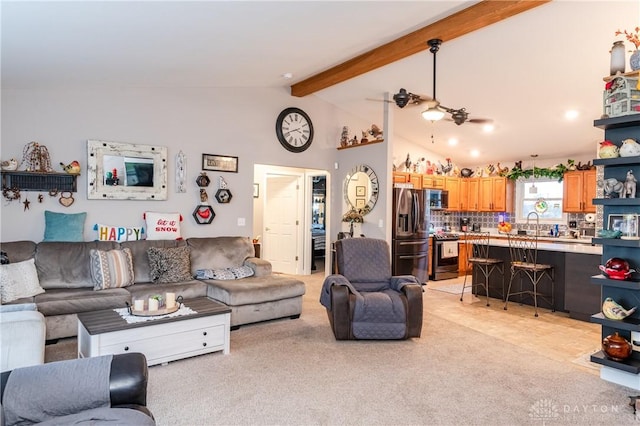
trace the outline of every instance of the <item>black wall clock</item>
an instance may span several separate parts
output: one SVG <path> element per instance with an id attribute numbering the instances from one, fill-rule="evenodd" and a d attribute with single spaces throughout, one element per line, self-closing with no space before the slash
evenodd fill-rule
<path id="1" fill-rule="evenodd" d="M 314 134 L 313 126 L 310 118 L 305 112 L 298 108 L 292 107 L 283 110 L 276 119 L 276 134 L 278 139 L 284 148 L 292 152 L 297 153 L 303 152 L 311 145 Z"/>

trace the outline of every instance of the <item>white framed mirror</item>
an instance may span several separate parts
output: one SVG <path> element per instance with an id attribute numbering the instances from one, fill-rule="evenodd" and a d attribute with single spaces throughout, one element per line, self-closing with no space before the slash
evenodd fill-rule
<path id="1" fill-rule="evenodd" d="M 154 200 L 167 200 L 167 148 L 165 147 L 94 140 L 88 140 L 87 146 L 88 156 L 88 199 Z"/>
<path id="2" fill-rule="evenodd" d="M 362 164 L 354 167 L 345 178 L 343 191 L 346 203 L 353 209 L 359 210 L 364 215 L 368 214 L 374 207 L 378 199 L 379 187 L 378 177 L 372 168 L 366 165 Z"/>

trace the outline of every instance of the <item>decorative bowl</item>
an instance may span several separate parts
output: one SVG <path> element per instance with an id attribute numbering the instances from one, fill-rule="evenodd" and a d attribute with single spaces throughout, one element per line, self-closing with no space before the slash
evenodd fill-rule
<path id="1" fill-rule="evenodd" d="M 608 268 L 602 265 L 599 265 L 599 268 L 608 278 L 618 280 L 625 280 L 629 278 L 634 271 L 635 270 L 627 270 L 627 271 Z"/>

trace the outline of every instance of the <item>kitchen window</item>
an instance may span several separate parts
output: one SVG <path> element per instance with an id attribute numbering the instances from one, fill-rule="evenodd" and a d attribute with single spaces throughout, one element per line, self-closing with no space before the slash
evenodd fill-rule
<path id="1" fill-rule="evenodd" d="M 563 183 L 553 179 L 535 178 L 537 179 L 519 179 L 515 184 L 516 189 L 515 222 L 520 223 L 526 223 L 528 215 L 532 212 L 538 213 L 540 224 L 554 224 L 567 222 L 567 216 L 563 211 Z M 530 215 L 530 222 L 535 219 L 535 215 Z"/>

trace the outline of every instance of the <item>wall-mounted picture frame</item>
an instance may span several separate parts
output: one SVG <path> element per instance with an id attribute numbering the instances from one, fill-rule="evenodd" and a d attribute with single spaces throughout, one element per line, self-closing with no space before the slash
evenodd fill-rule
<path id="1" fill-rule="evenodd" d="M 254 183 L 253 186 L 253 198 L 259 198 L 259 185 L 258 183 Z"/>
<path id="2" fill-rule="evenodd" d="M 87 198 L 96 200 L 100 199 L 111 200 L 167 200 L 167 147 L 96 140 L 87 140 L 88 159 L 87 163 L 88 191 Z"/>
<path id="3" fill-rule="evenodd" d="M 238 157 L 234 156 L 228 156 L 209 154 L 202 154 L 202 170 L 214 171 L 227 172 L 231 172 L 238 173 Z"/>
<path id="4" fill-rule="evenodd" d="M 216 215 L 213 209 L 210 205 L 198 205 L 195 209 L 192 214 L 197 224 L 204 225 L 212 223 L 212 222 Z"/>
<path id="5" fill-rule="evenodd" d="M 620 239 L 636 240 L 640 240 L 639 229 L 639 214 L 610 214 L 608 217 L 608 229 L 614 231 L 620 231 L 622 234 Z"/>
<path id="6" fill-rule="evenodd" d="M 365 207 L 366 203 L 366 199 L 364 198 L 357 198 L 356 201 L 356 205 L 354 206 L 358 209 L 361 209 Z"/>
<path id="7" fill-rule="evenodd" d="M 366 186 L 356 186 L 356 197 L 366 197 Z"/>

